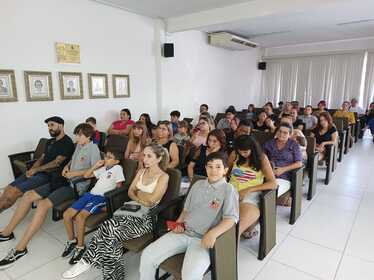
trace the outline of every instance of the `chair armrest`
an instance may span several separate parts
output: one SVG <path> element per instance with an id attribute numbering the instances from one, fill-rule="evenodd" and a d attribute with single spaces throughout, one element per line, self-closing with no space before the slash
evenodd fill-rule
<path id="1" fill-rule="evenodd" d="M 155 207 L 149 211 L 149 215 L 153 217 L 156 217 L 159 213 L 177 205 L 179 204 L 177 203 L 183 203 L 184 200 L 186 196 L 185 195 L 181 195 L 183 196 L 180 196 L 167 202 L 163 203 L 163 205 L 159 205 Z"/>
<path id="2" fill-rule="evenodd" d="M 108 206 L 108 210 L 109 216 L 112 216 L 115 211 L 122 206 L 124 202 L 129 201 L 130 201 L 130 199 L 128 195 L 128 187 L 129 186 L 125 185 L 123 186 L 107 192 L 103 195 L 106 197 Z"/>
<path id="3" fill-rule="evenodd" d="M 38 159 L 33 159 L 31 160 L 30 160 L 26 162 L 26 169 L 29 170 L 37 160 Z"/>
<path id="4" fill-rule="evenodd" d="M 8 156 L 10 160 L 11 158 L 11 160 L 16 158 L 19 157 L 26 157 L 28 156 L 31 160 L 31 155 L 34 154 L 34 151 L 27 151 L 25 152 L 17 153 L 9 155 Z"/>
<path id="5" fill-rule="evenodd" d="M 78 184 L 83 182 L 92 181 L 93 178 L 76 177 L 72 178 L 69 181 L 71 185 L 72 186 L 76 197 L 79 197 L 78 186 Z"/>

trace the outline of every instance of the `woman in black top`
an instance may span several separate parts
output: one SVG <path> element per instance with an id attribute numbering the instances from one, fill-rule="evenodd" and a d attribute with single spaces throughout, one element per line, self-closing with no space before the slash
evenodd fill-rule
<path id="1" fill-rule="evenodd" d="M 191 180 L 194 174 L 203 176 L 207 176 L 205 167 L 206 163 L 206 158 L 209 154 L 220 151 L 224 152 L 226 144 L 226 137 L 224 131 L 220 129 L 215 129 L 210 132 L 207 139 L 207 145 L 201 145 L 196 155 L 191 161 L 188 166 L 187 172 L 190 179 Z"/>
<path id="2" fill-rule="evenodd" d="M 317 147 L 316 149 L 319 153 L 319 160 L 324 160 L 326 155 L 326 151 L 325 146 L 331 144 L 335 144 L 337 140 L 338 136 L 338 133 L 333 123 L 331 115 L 327 112 L 321 112 L 318 119 L 318 124 L 316 128 L 312 131 L 312 136 L 314 136 L 316 140 Z"/>
<path id="3" fill-rule="evenodd" d="M 175 168 L 178 166 L 179 162 L 179 151 L 177 146 L 176 143 L 174 143 L 172 139 L 173 135 L 172 129 L 169 121 L 161 121 L 158 123 L 155 142 L 163 146 L 169 152 L 170 160 L 168 167 L 169 168 Z"/>
<path id="4" fill-rule="evenodd" d="M 254 130 L 263 131 L 267 131 L 269 128 L 266 124 L 267 115 L 265 111 L 261 111 L 257 118 L 257 119 L 253 124 L 253 128 Z"/>

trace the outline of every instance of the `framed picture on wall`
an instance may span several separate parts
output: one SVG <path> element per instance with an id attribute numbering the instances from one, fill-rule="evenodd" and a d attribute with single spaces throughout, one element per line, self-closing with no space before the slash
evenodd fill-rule
<path id="1" fill-rule="evenodd" d="M 59 76 L 60 88 L 61 99 L 83 99 L 83 88 L 82 75 L 81 73 L 73 72 L 59 72 Z"/>
<path id="2" fill-rule="evenodd" d="M 17 101 L 17 92 L 16 87 L 15 74 L 13 70 L 0 70 L 0 102 L 13 102 Z"/>
<path id="3" fill-rule="evenodd" d="M 130 86 L 129 75 L 112 75 L 113 95 L 116 98 L 126 97 L 130 97 Z"/>
<path id="4" fill-rule="evenodd" d="M 94 99 L 99 98 L 108 98 L 108 83 L 107 74 L 88 73 L 88 77 L 89 93 L 89 97 Z"/>
<path id="5" fill-rule="evenodd" d="M 25 85 L 27 101 L 53 101 L 52 73 L 51 72 L 29 71 L 25 71 L 24 74 L 25 81 Z"/>

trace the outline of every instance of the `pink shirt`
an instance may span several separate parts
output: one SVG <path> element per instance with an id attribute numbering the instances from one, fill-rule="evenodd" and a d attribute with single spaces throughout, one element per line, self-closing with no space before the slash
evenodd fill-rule
<path id="1" fill-rule="evenodd" d="M 133 125 L 134 123 L 134 121 L 130 119 L 131 120 L 126 121 L 120 120 L 114 121 L 112 124 L 112 129 L 117 130 L 123 130 L 128 129 L 126 128 L 130 125 Z"/>

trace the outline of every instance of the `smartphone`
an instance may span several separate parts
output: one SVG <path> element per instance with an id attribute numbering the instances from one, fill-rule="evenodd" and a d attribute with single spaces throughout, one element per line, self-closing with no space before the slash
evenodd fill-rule
<path id="1" fill-rule="evenodd" d="M 141 206 L 140 205 L 128 204 L 124 204 L 120 209 L 124 211 L 137 212 L 139 209 L 140 211 Z"/>

